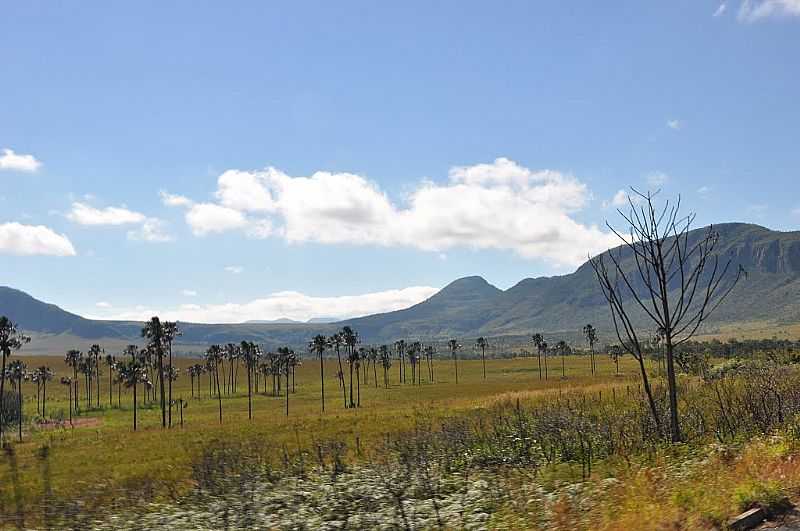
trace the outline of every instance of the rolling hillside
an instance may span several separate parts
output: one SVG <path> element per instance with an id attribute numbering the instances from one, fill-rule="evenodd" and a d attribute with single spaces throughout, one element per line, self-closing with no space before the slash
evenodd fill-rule
<path id="1" fill-rule="evenodd" d="M 345 324 L 353 326 L 366 342 L 387 342 L 401 337 L 436 338 L 511 335 L 527 335 L 533 331 L 573 334 L 589 321 L 602 330 L 610 330 L 609 314 L 590 265 L 586 263 L 570 274 L 556 277 L 527 278 L 503 292 L 478 276 L 458 279 L 424 302 L 402 310 L 358 318 L 336 323 L 299 323 L 183 324 L 181 344 L 196 345 L 245 340 L 257 341 L 270 346 L 281 344 L 304 345 L 314 333 L 327 334 Z M 722 259 L 731 258 L 733 272 L 740 265 L 749 273 L 707 326 L 707 331 L 719 326 L 745 323 L 766 322 L 778 326 L 800 322 L 800 232 L 777 232 L 755 225 L 732 223 L 717 226 L 720 236 L 718 251 Z M 6 314 L 28 331 L 50 336 L 63 334 L 88 340 L 104 338 L 124 342 L 139 339 L 139 323 L 88 320 L 37 300 L 22 292 L 11 288 L 0 288 L 0 314 Z M 634 268 L 632 257 L 622 254 L 626 268 Z"/>

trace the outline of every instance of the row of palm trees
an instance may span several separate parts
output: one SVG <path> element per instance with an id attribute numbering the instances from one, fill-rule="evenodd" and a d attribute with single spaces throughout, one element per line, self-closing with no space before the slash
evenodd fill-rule
<path id="1" fill-rule="evenodd" d="M 138 420 L 139 389 L 143 391 L 145 403 L 158 403 L 161 409 L 162 427 L 171 427 L 174 407 L 183 408 L 185 402 L 173 400 L 172 388 L 180 373 L 173 364 L 172 343 L 180 334 L 179 325 L 154 317 L 143 326 L 142 336 L 146 341 L 144 346 L 128 345 L 118 359 L 98 345 L 92 345 L 85 354 L 76 349 L 66 352 L 65 363 L 74 370 L 72 376 L 61 377 L 61 383 L 68 388 L 71 422 L 73 413 L 80 413 L 80 389 L 82 381 L 85 408 L 100 407 L 101 381 L 101 366 L 104 362 L 108 369 L 108 406 L 113 407 L 114 386 L 117 386 L 117 407 L 121 407 L 121 391 L 124 386 L 133 392 L 133 427 L 137 430 Z M 309 352 L 319 359 L 321 386 L 321 408 L 325 412 L 325 353 L 335 354 L 337 365 L 336 378 L 345 409 L 361 407 L 361 385 L 369 385 L 370 373 L 376 388 L 379 384 L 377 367 L 381 367 L 384 387 L 389 387 L 389 372 L 396 359 L 398 367 L 398 382 L 407 383 L 410 376 L 411 385 L 422 385 L 423 377 L 429 383 L 435 382 L 434 359 L 438 353 L 436 347 L 417 341 L 399 340 L 390 345 L 361 346 L 359 334 L 348 325 L 330 336 L 316 335 L 308 344 Z M 193 398 L 201 396 L 201 377 L 208 374 L 208 397 L 217 396 L 220 423 L 223 419 L 223 396 L 238 395 L 241 374 L 246 378 L 249 419 L 253 417 L 253 393 L 266 392 L 271 379 L 273 396 L 285 395 L 285 412 L 289 415 L 289 397 L 295 390 L 295 373 L 301 357 L 287 346 L 269 352 L 252 342 L 243 341 L 238 344 L 212 345 L 206 351 L 203 361 L 187 368 Z M 21 361 L 15 360 L 3 373 L 18 393 L 21 405 L 21 382 L 28 380 L 37 383 L 37 410 L 43 417 L 46 405 L 46 384 L 53 379 L 53 372 L 43 365 L 29 374 Z M 539 379 L 548 379 L 551 371 L 547 357 L 561 355 L 561 376 L 566 377 L 565 359 L 573 350 L 564 340 L 550 346 L 538 332 L 531 337 L 537 350 Z M 29 341 L 6 319 L 0 323 L 0 344 L 5 368 L 7 355 Z M 593 375 L 596 370 L 594 345 L 597 339 L 596 331 L 590 323 L 583 328 L 590 352 L 590 369 Z M 459 382 L 459 353 L 463 347 L 456 338 L 445 343 L 454 364 L 455 382 Z M 478 337 L 473 347 L 480 352 L 484 379 L 486 379 L 486 351 L 490 346 L 488 338 Z M 616 355 L 610 349 L 609 353 L 617 365 L 621 351 Z"/>

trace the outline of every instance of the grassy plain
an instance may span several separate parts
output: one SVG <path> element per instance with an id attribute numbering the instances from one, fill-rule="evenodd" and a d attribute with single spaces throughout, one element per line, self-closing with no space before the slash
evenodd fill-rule
<path id="1" fill-rule="evenodd" d="M 237 395 L 223 397 L 223 423 L 219 424 L 217 399 L 209 397 L 208 374 L 200 378 L 199 397 L 191 398 L 191 383 L 184 369 L 198 360 L 180 358 L 175 361 L 182 373 L 173 390 L 174 398 L 187 400 L 183 427 L 179 426 L 179 414 L 173 411 L 174 428 L 165 430 L 160 427 L 160 411 L 156 404 L 139 408 L 139 430 L 132 431 L 132 392 L 123 389 L 119 408 L 116 385 L 109 402 L 107 366 L 102 367 L 100 409 L 85 410 L 85 398 L 81 396 L 82 413 L 75 418 L 75 427 L 37 427 L 35 423 L 24 426 L 23 443 L 15 443 L 21 489 L 15 493 L 9 480 L 0 482 L 0 499 L 7 507 L 17 495 L 27 507 L 40 501 L 44 491 L 41 464 L 36 455 L 44 444 L 50 447 L 50 477 L 55 500 L 79 500 L 89 506 L 125 502 L 125 492 L 148 493 L 153 499 L 175 495 L 190 487 L 191 464 L 200 449 L 216 440 L 240 440 L 261 444 L 277 457 L 287 450 L 313 448 L 314 443 L 333 440 L 346 442 L 350 459 L 367 454 L 386 434 L 412 428 L 417 417 L 440 418 L 507 399 L 527 400 L 579 387 L 611 398 L 613 386 L 623 393 L 626 385 L 636 386 L 635 367 L 631 359 L 623 359 L 620 364 L 621 376 L 616 376 L 614 365 L 608 358 L 599 357 L 599 374 L 590 375 L 588 356 L 566 357 L 566 379 L 561 377 L 561 358 L 549 358 L 549 379 L 540 381 L 536 358 L 487 360 L 487 375 L 485 381 L 480 360 L 459 361 L 459 381 L 456 385 L 452 360 L 435 360 L 435 384 L 424 380 L 420 386 L 409 383 L 399 385 L 397 362 L 390 370 L 390 388 L 384 388 L 380 367 L 377 388 L 371 371 L 361 389 L 361 409 L 345 409 L 336 377 L 336 360 L 325 361 L 326 412 L 321 412 L 319 363 L 308 359 L 296 371 L 296 391 L 289 396 L 289 415 L 285 415 L 285 396 L 273 397 L 262 388 L 253 398 L 253 420 L 248 420 L 246 375 L 240 367 Z M 47 416 L 67 419 L 67 388 L 57 382 L 61 377 L 72 373 L 59 356 L 15 356 L 32 368 L 48 364 L 57 374 L 48 387 Z M 36 416 L 36 385 L 23 383 L 25 415 Z M 0 465 L 0 477 L 9 478 L 10 470 L 6 459 Z M 15 430 L 6 434 L 11 442 L 16 440 Z"/>

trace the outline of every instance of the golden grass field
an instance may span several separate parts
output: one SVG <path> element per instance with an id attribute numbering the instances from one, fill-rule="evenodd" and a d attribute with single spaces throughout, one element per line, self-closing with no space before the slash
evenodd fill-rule
<path id="1" fill-rule="evenodd" d="M 350 454 L 365 453 L 385 434 L 411 428 L 419 414 L 434 418 L 456 415 L 466 409 L 482 407 L 503 399 L 530 399 L 572 388 L 611 393 L 610 388 L 636 384 L 634 367 L 632 359 L 621 359 L 619 377 L 610 359 L 598 356 L 599 374 L 590 376 L 588 356 L 569 356 L 566 360 L 566 378 L 561 378 L 561 358 L 549 359 L 549 380 L 540 380 L 536 358 L 487 360 L 487 378 L 483 380 L 480 360 L 459 361 L 459 384 L 455 383 L 453 363 L 449 360 L 435 360 L 435 383 L 399 384 L 397 363 L 390 370 L 390 388 L 384 388 L 380 367 L 378 371 L 379 387 L 375 387 L 373 373 L 361 390 L 361 409 L 345 409 L 336 377 L 336 360 L 325 360 L 326 412 L 321 413 L 319 363 L 307 358 L 296 372 L 296 392 L 289 396 L 289 416 L 285 415 L 285 398 L 265 395 L 263 390 L 253 397 L 253 420 L 247 418 L 247 389 L 245 372 L 240 367 L 238 395 L 223 398 L 223 425 L 219 423 L 217 398 L 209 398 L 208 375 L 202 376 L 199 398 L 191 399 L 190 380 L 184 369 L 198 360 L 175 359 L 182 373 L 173 390 L 173 398 L 187 400 L 183 428 L 178 425 L 179 414 L 173 412 L 173 429 L 161 429 L 159 406 L 139 408 L 139 430 L 132 431 L 132 392 L 126 388 L 122 393 L 122 408 L 117 408 L 117 388 L 113 392 L 113 407 L 109 407 L 107 366 L 102 368 L 100 409 L 84 411 L 75 420 L 76 427 L 39 428 L 24 426 L 23 443 L 16 443 L 22 497 L 26 504 L 36 502 L 42 494 L 43 486 L 37 452 L 45 444 L 49 445 L 53 493 L 56 499 L 85 499 L 86 503 L 105 503 L 126 487 L 147 485 L 154 496 L 174 494 L 189 486 L 191 459 L 202 446 L 218 439 L 257 441 L 274 447 L 278 455 L 285 444 L 291 450 L 310 447 L 314 441 L 337 440 L 346 442 Z M 67 388 L 57 382 L 61 376 L 72 373 L 60 357 L 14 355 L 32 368 L 47 364 L 57 375 L 48 386 L 47 416 L 67 418 Z M 36 415 L 36 384 L 23 383 L 24 407 L 27 415 Z M 9 481 L 1 481 L 0 498 L 8 502 L 14 495 Z M 8 478 L 9 468 L 5 459 L 0 466 L 0 477 Z M 16 441 L 16 430 L 8 430 L 8 440 Z M 81 408 L 86 408 L 82 395 Z"/>

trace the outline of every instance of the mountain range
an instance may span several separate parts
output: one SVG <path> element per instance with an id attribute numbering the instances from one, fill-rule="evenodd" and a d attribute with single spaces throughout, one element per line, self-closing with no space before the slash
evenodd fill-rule
<path id="1" fill-rule="evenodd" d="M 303 345 L 316 333 L 328 334 L 344 325 L 352 326 L 367 343 L 389 342 L 399 338 L 446 339 L 450 337 L 505 336 L 526 336 L 536 331 L 577 339 L 584 324 L 591 323 L 610 339 L 611 331 L 610 315 L 591 266 L 588 261 L 572 273 L 563 276 L 527 278 L 506 290 L 499 289 L 478 276 L 464 277 L 454 281 L 425 301 L 405 309 L 332 323 L 310 322 L 251 322 L 239 324 L 203 324 L 181 323 L 181 344 L 197 346 L 245 340 L 260 342 L 270 347 L 282 344 Z M 740 266 L 748 273 L 705 327 L 707 332 L 716 328 L 758 323 L 782 326 L 800 322 L 800 232 L 781 232 L 750 224 L 729 223 L 715 226 L 720 238 L 716 249 L 721 261 L 731 260 L 732 277 Z M 8 316 L 29 332 L 56 338 L 61 335 L 92 341 L 136 342 L 142 325 L 135 322 L 90 320 L 37 300 L 23 292 L 7 287 L 0 287 L 0 313 Z M 628 271 L 636 267 L 631 254 L 622 251 L 622 264 Z M 698 238 L 705 228 L 690 232 L 690 239 Z M 648 324 L 641 314 L 634 317 L 643 327 Z"/>

